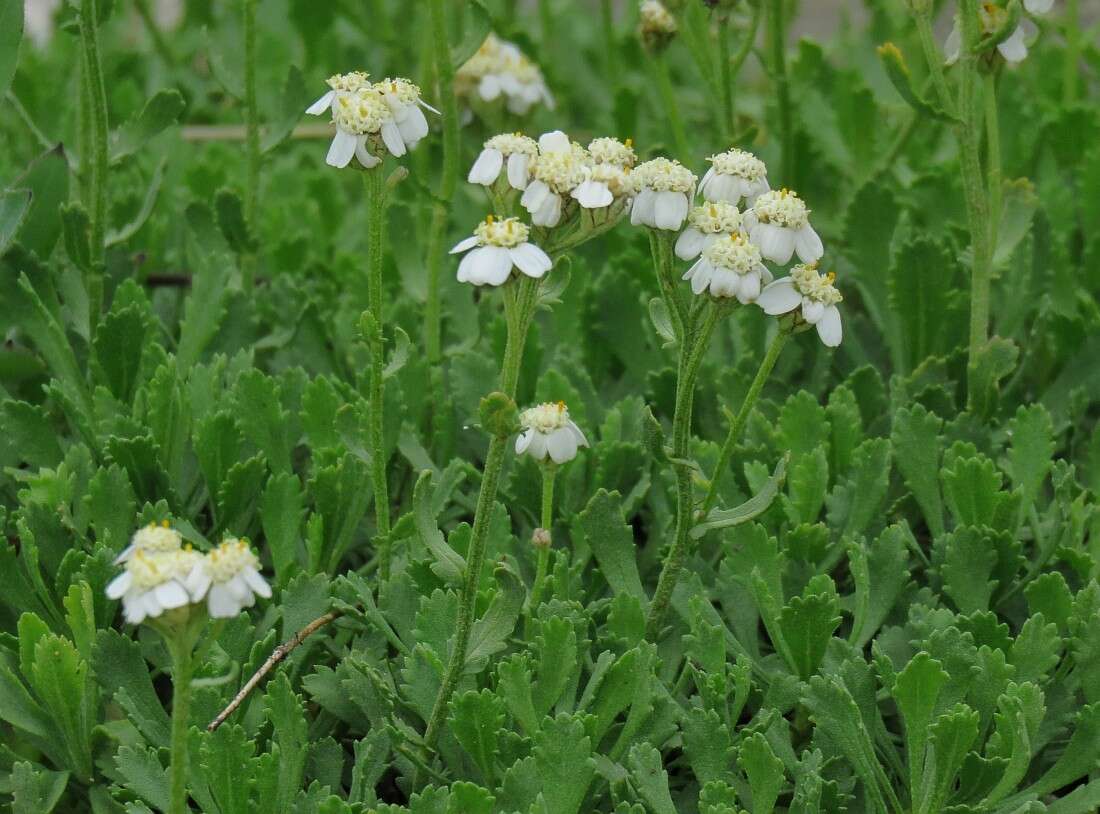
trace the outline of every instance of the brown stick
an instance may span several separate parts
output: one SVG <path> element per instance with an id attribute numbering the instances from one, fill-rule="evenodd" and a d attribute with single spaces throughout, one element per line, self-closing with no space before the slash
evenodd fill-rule
<path id="1" fill-rule="evenodd" d="M 267 675 L 274 668 L 307 638 L 316 631 L 343 615 L 338 611 L 331 611 L 309 623 L 286 642 L 277 647 L 263 664 L 248 680 L 230 702 L 207 727 L 208 731 L 213 732 L 236 710 Z"/>

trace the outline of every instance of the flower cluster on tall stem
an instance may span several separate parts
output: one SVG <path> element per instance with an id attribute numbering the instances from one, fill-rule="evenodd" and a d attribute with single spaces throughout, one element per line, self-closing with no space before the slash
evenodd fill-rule
<path id="1" fill-rule="evenodd" d="M 820 277 L 815 268 L 825 249 L 809 220 L 809 210 L 798 196 L 788 190 L 770 191 L 765 164 L 750 153 L 735 149 L 709 158 L 712 165 L 698 188 L 705 201 L 691 208 L 696 176 L 676 162 L 659 158 L 641 165 L 633 172 L 637 194 L 632 211 L 631 222 L 649 227 L 656 276 L 679 349 L 676 396 L 670 455 L 676 473 L 676 513 L 672 543 L 664 560 L 647 621 L 647 636 L 657 639 L 689 548 L 690 532 L 696 518 L 693 470 L 689 454 L 695 383 L 712 334 L 720 319 L 736 306 L 766 300 L 768 313 L 785 315 L 801 307 L 801 313 L 785 316 L 779 339 L 771 345 L 752 388 L 727 437 L 704 504 L 704 515 L 717 497 L 716 482 L 727 466 L 739 433 L 791 329 L 816 325 L 825 345 L 835 346 L 840 340 L 839 295 L 832 287 L 832 277 Z M 808 266 L 796 266 L 790 277 L 775 281 L 765 261 L 785 266 L 796 252 Z M 681 275 L 673 271 L 674 257 L 695 262 Z M 679 286 L 680 279 L 690 281 L 694 299 L 687 302 Z M 686 220 L 687 228 L 675 236 Z"/>
<path id="2" fill-rule="evenodd" d="M 387 153 L 396 158 L 403 156 L 426 136 L 429 128 L 424 110 L 437 111 L 421 99 L 419 88 L 407 79 L 398 77 L 372 83 L 366 71 L 331 76 L 327 81 L 329 89 L 306 110 L 307 114 L 318 115 L 330 112 L 337 129 L 325 162 L 336 168 L 348 167 L 354 156 L 363 171 L 368 212 L 366 289 L 368 304 L 367 318 L 362 323 L 370 354 L 369 397 L 370 409 L 368 430 L 380 576 L 385 579 L 390 573 L 392 555 L 390 506 L 387 473 L 388 458 L 384 437 L 384 328 L 383 277 L 385 228 L 388 184 L 382 173 L 383 158 Z"/>

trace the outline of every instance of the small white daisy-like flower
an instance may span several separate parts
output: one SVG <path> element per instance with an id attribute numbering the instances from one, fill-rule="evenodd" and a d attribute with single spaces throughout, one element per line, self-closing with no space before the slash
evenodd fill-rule
<path id="1" fill-rule="evenodd" d="M 760 293 L 762 285 L 771 282 L 771 274 L 763 264 L 760 249 L 739 234 L 730 234 L 728 238 L 715 241 L 704 250 L 702 255 L 683 276 L 683 280 L 690 280 L 693 292 L 698 295 L 709 289 L 711 296 L 723 298 L 736 297 L 742 304 L 754 301 Z"/>
<path id="2" fill-rule="evenodd" d="M 467 252 L 458 266 L 457 279 L 461 282 L 469 282 L 475 285 L 501 285 L 508 280 L 514 267 L 527 276 L 538 279 L 545 275 L 552 267 L 552 261 L 543 250 L 528 241 L 530 228 L 516 218 L 496 219 L 491 215 L 475 229 L 474 234 L 455 245 L 451 250 L 452 254 Z"/>
<path id="3" fill-rule="evenodd" d="M 127 561 L 139 551 L 149 554 L 169 552 L 179 550 L 182 544 L 182 537 L 175 529 L 171 528 L 168 521 L 164 520 L 159 524 L 151 523 L 135 532 L 130 543 L 117 557 L 114 561 L 116 565 Z"/>
<path id="4" fill-rule="evenodd" d="M 405 78 L 391 78 L 375 83 L 374 88 L 380 93 L 390 109 L 399 132 L 406 148 L 410 150 L 429 132 L 428 124 L 422 109 L 441 115 L 439 111 L 422 100 L 419 87 Z"/>
<path id="5" fill-rule="evenodd" d="M 1024 18 L 1017 26 L 1010 35 L 996 46 L 996 50 L 1007 63 L 1016 64 L 1023 61 L 1028 55 L 1027 41 L 1038 32 L 1031 20 Z M 978 10 L 979 22 L 982 36 L 989 36 L 1001 28 L 1006 23 L 1008 12 L 1006 8 L 990 3 L 982 3 Z M 961 30 L 957 17 L 945 44 L 945 64 L 952 65 L 958 60 L 961 48 Z M 1053 4 L 1053 0 L 1025 0 L 1024 7 L 1030 14 L 1041 15 L 1049 11 Z"/>
<path id="6" fill-rule="evenodd" d="M 548 458 L 556 464 L 562 464 L 571 460 L 575 457 L 579 447 L 588 447 L 588 442 L 583 433 L 570 418 L 568 409 L 563 401 L 551 403 L 543 403 L 523 411 L 519 417 L 522 430 L 516 441 L 515 448 L 517 454 L 526 454 L 538 461 L 544 461 Z"/>
<path id="7" fill-rule="evenodd" d="M 628 197 L 632 192 L 631 170 L 636 159 L 631 140 L 623 142 L 611 137 L 596 138 L 590 143 L 587 152 L 589 162 L 585 168 L 584 180 L 572 190 L 571 196 L 587 209 L 596 209 L 610 206 L 616 198 Z"/>
<path id="8" fill-rule="evenodd" d="M 182 607 L 191 603 L 191 595 L 186 586 L 187 576 L 201 559 L 201 555 L 189 548 L 183 549 L 177 545 L 175 549 L 150 552 L 138 547 L 125 564 L 125 570 L 111 581 L 106 588 L 108 599 L 122 599 L 125 620 L 131 624 L 138 624 L 148 618 L 156 618 L 166 611 Z"/>
<path id="9" fill-rule="evenodd" d="M 839 310 L 836 306 L 843 298 L 834 285 L 835 273 L 819 274 L 816 263 L 793 266 L 789 277 L 779 279 L 764 288 L 755 302 L 768 314 L 777 315 L 789 313 L 800 307 L 800 317 L 808 324 L 814 325 L 823 343 L 829 347 L 838 347 L 842 338 L 842 325 Z"/>
<path id="10" fill-rule="evenodd" d="M 193 601 L 197 603 L 206 600 L 210 618 L 235 618 L 243 609 L 253 606 L 257 595 L 268 599 L 272 594 L 271 587 L 260 573 L 260 563 L 246 541 L 235 538 L 228 538 L 196 562 L 187 577 L 186 583 Z"/>
<path id="11" fill-rule="evenodd" d="M 657 158 L 639 165 L 632 171 L 632 181 L 637 194 L 631 210 L 631 222 L 635 225 L 642 225 L 664 230 L 679 231 L 687 215 L 697 179 L 692 172 L 677 161 L 664 158 Z"/>
<path id="12" fill-rule="evenodd" d="M 538 145 L 534 140 L 519 133 L 508 133 L 495 136 L 484 143 L 483 149 L 469 172 L 467 181 L 488 187 L 493 185 L 507 162 L 507 178 L 510 186 L 517 190 L 525 190 L 529 180 L 529 167 L 538 154 Z"/>
<path id="13" fill-rule="evenodd" d="M 305 112 L 310 115 L 320 115 L 330 110 L 334 113 L 333 103 L 338 92 L 351 92 L 370 85 L 369 74 L 361 71 L 354 71 L 347 74 L 336 74 L 326 80 L 330 89 L 311 105 Z"/>
<path id="14" fill-rule="evenodd" d="M 569 137 L 560 130 L 541 135 L 538 142 L 538 154 L 531 169 L 532 180 L 528 184 L 519 203 L 530 213 L 533 225 L 553 228 L 560 222 L 565 198 L 586 179 L 587 152 L 580 146 L 570 141 Z"/>
<path id="15" fill-rule="evenodd" d="M 681 233 L 675 245 L 675 253 L 681 260 L 691 260 L 698 256 L 703 250 L 723 236 L 739 232 L 741 225 L 741 214 L 735 205 L 722 201 L 717 201 L 692 208 L 688 215 L 688 227 Z"/>
<path id="16" fill-rule="evenodd" d="M 811 263 L 820 259 L 824 252 L 822 241 L 809 222 L 809 210 L 796 193 L 784 189 L 764 193 L 757 198 L 750 210 L 746 211 L 743 217 L 743 225 L 751 241 L 757 245 L 765 258 L 781 265 L 788 263 L 795 252 L 804 263 Z"/>
<path id="17" fill-rule="evenodd" d="M 484 102 L 492 102 L 503 96 L 507 110 L 517 115 L 525 115 L 534 104 L 542 103 L 552 110 L 554 102 L 538 67 L 525 56 L 515 44 L 502 40 L 490 33 L 476 53 L 456 71 L 455 81 L 456 91 L 459 95 L 469 97 L 476 96 Z"/>
<path id="18" fill-rule="evenodd" d="M 743 198 L 751 206 L 756 198 L 770 189 L 767 179 L 766 165 L 752 153 L 738 149 L 732 149 L 726 152 L 711 156 L 707 159 L 712 165 L 705 174 L 700 184 L 700 192 L 707 201 L 724 201 L 737 206 Z"/>

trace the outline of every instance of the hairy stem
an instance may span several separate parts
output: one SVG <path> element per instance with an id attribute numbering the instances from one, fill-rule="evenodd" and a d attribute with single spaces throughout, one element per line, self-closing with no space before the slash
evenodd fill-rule
<path id="1" fill-rule="evenodd" d="M 693 522 L 693 509 L 694 497 L 692 469 L 688 461 L 695 381 L 712 332 L 722 309 L 717 303 L 709 302 L 702 325 L 696 331 L 692 325 L 691 336 L 681 344 L 681 360 L 677 386 L 672 445 L 677 483 L 677 509 L 674 542 L 665 559 L 648 615 L 646 627 L 648 639 L 653 640 L 658 638 L 678 579 L 688 552 L 689 532 Z"/>
<path id="2" fill-rule="evenodd" d="M 92 257 L 92 267 L 87 284 L 89 303 L 89 329 L 94 333 L 102 309 L 105 259 L 105 242 L 107 211 L 108 139 L 108 120 L 106 92 L 99 51 L 97 21 L 97 0 L 81 0 L 79 23 L 83 54 L 83 64 L 89 108 L 90 141 L 87 145 L 91 152 L 82 157 L 82 171 L 87 174 L 89 198 L 90 238 Z"/>
<path id="3" fill-rule="evenodd" d="M 702 511 L 704 515 L 713 508 L 718 496 L 718 486 L 720 477 L 728 468 L 733 451 L 764 386 L 770 375 L 778 358 L 790 335 L 789 331 L 781 326 L 769 346 L 738 412 L 731 423 L 721 449 L 719 457 L 711 477 L 708 491 L 703 504 Z"/>
<path id="4" fill-rule="evenodd" d="M 257 235 L 261 160 L 260 143 L 260 125 L 256 86 L 256 0 L 244 0 L 243 8 L 244 56 L 244 81 L 246 124 L 246 191 L 244 205 L 245 220 L 255 239 Z M 242 282 L 245 292 L 253 288 L 257 261 L 255 251 L 251 251 L 242 260 Z"/>
<path id="5" fill-rule="evenodd" d="M 391 565 L 390 514 L 384 434 L 384 398 L 383 285 L 384 236 L 386 216 L 386 184 L 381 165 L 364 171 L 368 204 L 368 272 L 367 285 L 369 310 L 373 318 L 369 338 L 371 362 L 369 382 L 370 419 L 369 432 L 372 477 L 377 531 L 380 542 L 378 554 L 380 578 L 384 581 L 389 578 Z"/>
<path id="6" fill-rule="evenodd" d="M 786 37 L 785 0 L 771 0 L 769 34 L 772 63 L 772 72 L 775 83 L 776 97 L 779 119 L 779 133 L 781 141 L 781 156 L 780 177 L 791 179 L 794 167 L 794 139 L 792 110 L 788 77 L 786 65 Z"/>
<path id="7" fill-rule="evenodd" d="M 991 256 L 995 249 L 1002 210 L 1003 182 L 998 111 L 996 93 L 996 81 L 994 73 L 990 71 L 984 75 L 984 106 L 987 158 L 989 225 L 989 249 Z"/>
<path id="8" fill-rule="evenodd" d="M 169 780 L 170 793 L 168 814 L 189 814 L 187 783 L 189 770 L 189 747 L 190 705 L 192 693 L 193 642 L 190 636 L 169 636 L 166 640 L 172 661 L 173 696 L 171 722 Z"/>
<path id="9" fill-rule="evenodd" d="M 542 494 L 540 527 L 545 530 L 548 534 L 552 534 L 554 488 L 557 471 L 557 466 L 550 461 L 542 466 Z M 551 543 L 544 545 L 540 543 L 537 548 L 537 559 L 536 572 L 528 603 L 528 613 L 534 613 L 540 601 L 548 569 Z"/>
<path id="10" fill-rule="evenodd" d="M 507 435 L 494 435 L 490 441 L 478 498 L 455 630 L 453 649 L 424 735 L 424 745 L 429 752 L 434 749 L 447 714 L 449 702 L 465 667 L 470 635 L 473 627 L 477 592 L 484 563 L 487 534 L 509 439 Z M 500 390 L 514 400 L 527 334 L 534 314 L 540 281 L 522 276 L 506 284 L 505 296 L 508 334 L 500 380 Z"/>
<path id="11" fill-rule="evenodd" d="M 688 314 L 687 307 L 682 298 L 674 274 L 674 262 L 673 245 L 676 234 L 663 230 L 650 229 L 649 232 L 651 255 L 661 293 L 667 307 L 677 340 L 683 343 Z"/>

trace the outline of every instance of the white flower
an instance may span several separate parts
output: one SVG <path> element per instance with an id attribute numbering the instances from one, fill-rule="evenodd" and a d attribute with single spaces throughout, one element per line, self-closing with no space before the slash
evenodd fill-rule
<path id="1" fill-rule="evenodd" d="M 512 43 L 500 39 L 490 33 L 476 53 L 457 70 L 455 78 L 456 93 L 469 97 L 475 95 L 483 101 L 492 102 L 503 96 L 508 110 L 517 115 L 526 115 L 532 106 L 541 102 L 552 110 L 555 102 L 546 85 L 540 70 Z"/>
<path id="2" fill-rule="evenodd" d="M 1034 25 L 1029 19 L 1023 19 L 1010 35 L 996 46 L 997 51 L 1005 61 L 1011 64 L 1022 62 L 1028 55 L 1027 39 L 1032 37 L 1037 32 Z M 979 8 L 978 14 L 981 33 L 983 37 L 993 34 L 1005 24 L 1008 12 L 1005 8 L 988 3 L 982 3 Z M 952 65 L 958 60 L 961 49 L 961 30 L 957 19 L 945 43 L 945 64 Z M 1040 15 L 1049 11 L 1053 4 L 1053 0 L 1025 0 L 1024 7 L 1030 13 Z"/>
<path id="3" fill-rule="evenodd" d="M 571 142 L 568 136 L 560 130 L 541 135 L 538 142 L 538 154 L 531 169 L 532 180 L 528 183 L 520 202 L 531 216 L 533 225 L 548 227 L 556 226 L 561 220 L 564 201 L 563 196 L 568 195 L 586 179 L 587 152 L 581 147 Z"/>
<path id="4" fill-rule="evenodd" d="M 592 161 L 596 164 L 608 164 L 617 166 L 624 169 L 632 168 L 636 161 L 636 155 L 632 145 L 632 140 L 627 138 L 624 142 L 612 137 L 601 137 L 592 140 L 588 146 L 587 151 Z"/>
<path id="5" fill-rule="evenodd" d="M 571 419 L 565 403 L 560 401 L 555 403 L 544 403 L 523 411 L 519 417 L 522 431 L 516 441 L 515 449 L 517 454 L 526 454 L 538 461 L 544 461 L 548 457 L 557 465 L 573 460 L 579 447 L 588 447 L 588 442 L 584 435 Z"/>
<path id="6" fill-rule="evenodd" d="M 171 528 L 167 520 L 159 524 L 151 523 L 135 532 L 131 539 L 130 545 L 120 553 L 114 561 L 116 565 L 127 561 L 139 551 L 150 554 L 169 552 L 179 550 L 182 544 L 182 537 L 176 530 Z"/>
<path id="7" fill-rule="evenodd" d="M 679 162 L 665 158 L 657 158 L 640 165 L 633 170 L 632 181 L 637 194 L 631 210 L 631 222 L 635 225 L 643 225 L 658 229 L 679 231 L 688 213 L 690 200 L 694 195 L 696 176 Z"/>
<path id="8" fill-rule="evenodd" d="M 424 102 L 420 97 L 420 88 L 409 80 L 399 78 L 388 78 L 375 84 L 374 88 L 381 93 L 392 114 L 406 148 L 410 150 L 428 133 L 428 124 L 422 108 L 440 115 L 438 110 Z"/>
<path id="9" fill-rule="evenodd" d="M 320 115 L 328 111 L 334 112 L 333 103 L 338 92 L 349 92 L 357 90 L 362 87 L 370 86 L 369 74 L 361 71 L 354 71 L 347 74 L 335 74 L 326 81 L 330 89 L 307 109 L 306 113 L 310 115 Z"/>
<path id="10" fill-rule="evenodd" d="M 809 210 L 797 194 L 784 189 L 764 193 L 756 199 L 752 208 L 743 215 L 743 225 L 751 241 L 757 245 L 765 258 L 781 265 L 788 263 L 795 251 L 804 263 L 816 262 L 824 253 L 822 241 L 809 222 Z"/>
<path id="11" fill-rule="evenodd" d="M 711 156 L 707 159 L 712 165 L 705 174 L 700 184 L 700 192 L 707 201 L 722 201 L 738 205 L 743 197 L 750 206 L 757 197 L 770 189 L 766 175 L 766 165 L 751 153 L 737 148 L 729 151 Z"/>
<path id="12" fill-rule="evenodd" d="M 771 281 L 772 276 L 762 262 L 762 257 L 759 249 L 739 234 L 732 234 L 726 239 L 718 240 L 706 248 L 699 259 L 683 276 L 683 280 L 690 280 L 693 292 L 698 295 L 708 289 L 712 296 L 724 298 L 735 297 L 742 303 L 753 302 L 760 293 L 762 285 Z"/>
<path id="13" fill-rule="evenodd" d="M 530 166 L 538 152 L 537 144 L 534 140 L 519 133 L 496 135 L 484 143 L 484 147 L 468 174 L 468 182 L 491 186 L 495 183 L 507 160 L 507 178 L 511 187 L 517 190 L 524 190 L 528 184 Z"/>
<path id="14" fill-rule="evenodd" d="M 180 549 L 177 543 L 176 549 L 150 552 L 138 547 L 125 563 L 125 570 L 106 586 L 106 595 L 111 599 L 122 599 L 125 620 L 131 624 L 139 624 L 147 618 L 156 618 L 165 611 L 185 606 L 191 603 L 191 595 L 186 586 L 186 577 L 201 559 L 201 555 L 190 549 Z"/>
<path id="15" fill-rule="evenodd" d="M 475 229 L 474 235 L 460 242 L 451 249 L 452 254 L 467 252 L 459 265 L 457 279 L 461 282 L 469 282 L 475 285 L 488 285 L 498 286 L 507 281 L 514 267 L 527 276 L 538 279 L 545 275 L 552 267 L 552 261 L 544 251 L 528 241 L 529 227 L 515 218 L 497 220 L 491 215 Z"/>
<path id="16" fill-rule="evenodd" d="M 756 302 L 767 313 L 773 315 L 785 314 L 801 307 L 801 318 L 807 323 L 815 326 L 822 341 L 828 347 L 838 347 L 842 338 L 842 323 L 837 305 L 843 298 L 833 284 L 836 275 L 832 273 L 825 275 L 818 273 L 816 263 L 793 266 L 789 277 L 779 279 L 767 286 L 760 294 Z"/>
<path id="17" fill-rule="evenodd" d="M 616 198 L 628 197 L 632 191 L 631 170 L 636 159 L 631 140 L 623 142 L 611 137 L 593 139 L 587 150 L 588 162 L 584 170 L 584 180 L 572 190 L 571 195 L 585 209 L 596 209 L 610 206 Z"/>
<path id="18" fill-rule="evenodd" d="M 741 224 L 741 215 L 737 207 L 729 203 L 721 201 L 691 208 L 688 217 L 689 226 L 680 235 L 675 245 L 675 253 L 681 260 L 691 260 L 698 256 L 703 250 L 723 236 L 739 232 Z"/>
<path id="19" fill-rule="evenodd" d="M 259 571 L 259 560 L 249 547 L 246 541 L 235 538 L 228 538 L 196 562 L 187 577 L 186 583 L 193 601 L 197 603 L 206 599 L 210 618 L 234 618 L 245 608 L 254 605 L 256 594 L 267 599 L 272 595 L 271 588 Z"/>
<path id="20" fill-rule="evenodd" d="M 365 74 L 348 74 L 328 80 L 339 79 L 338 86 L 315 103 L 310 109 L 324 111 L 323 101 L 331 94 L 329 103 L 337 130 L 325 161 L 331 166 L 342 168 L 349 164 L 353 156 L 366 168 L 376 167 L 382 161 L 375 153 L 382 144 L 394 157 L 400 157 L 415 146 L 428 131 L 427 122 L 420 108 L 428 106 L 419 99 L 419 87 L 403 78 L 389 79 L 373 84 L 365 81 Z"/>

